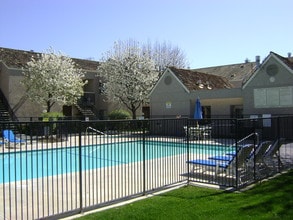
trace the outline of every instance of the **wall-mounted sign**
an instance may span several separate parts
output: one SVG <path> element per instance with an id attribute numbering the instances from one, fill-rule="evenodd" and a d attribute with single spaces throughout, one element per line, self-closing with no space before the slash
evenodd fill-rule
<path id="1" fill-rule="evenodd" d="M 271 114 L 264 114 L 262 115 L 263 119 L 263 127 L 271 127 Z"/>
<path id="2" fill-rule="evenodd" d="M 172 107 L 172 102 L 168 101 L 166 103 L 166 108 L 169 109 Z"/>

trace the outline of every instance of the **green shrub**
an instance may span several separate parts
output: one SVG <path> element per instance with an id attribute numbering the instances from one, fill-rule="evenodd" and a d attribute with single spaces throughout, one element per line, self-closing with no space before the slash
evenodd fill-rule
<path id="1" fill-rule="evenodd" d="M 51 122 L 58 121 L 58 119 L 63 117 L 63 114 L 60 112 L 46 112 L 41 114 L 42 120 L 44 122 Z M 57 133 L 57 128 L 59 124 L 57 126 L 57 123 L 49 123 L 46 125 L 44 125 L 44 135 L 48 137 L 49 136 Z"/>
<path id="2" fill-rule="evenodd" d="M 61 112 L 45 112 L 47 113 L 42 113 L 42 115 L 41 116 L 43 121 L 56 121 L 60 118 L 64 116 L 63 115 Z"/>
<path id="3" fill-rule="evenodd" d="M 125 119 L 129 119 L 131 118 L 131 114 L 128 111 L 124 110 L 115 110 L 111 112 L 110 112 L 108 116 L 110 120 L 118 120 Z"/>

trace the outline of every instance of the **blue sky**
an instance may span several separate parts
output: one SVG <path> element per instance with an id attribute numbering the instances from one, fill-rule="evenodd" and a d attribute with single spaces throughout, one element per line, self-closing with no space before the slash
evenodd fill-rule
<path id="1" fill-rule="evenodd" d="M 104 52 L 110 50 L 115 40 L 126 40 L 131 38 L 142 43 L 149 41 L 169 42 L 174 46 L 181 48 L 185 53 L 191 68 L 197 68 L 238 63 L 243 62 L 247 58 L 253 62 L 257 54 L 263 60 L 272 51 L 284 56 L 293 51 L 293 31 L 292 24 L 293 16 L 292 12 L 293 0 L 247 0 L 243 1 L 231 0 L 125 0 L 15 0 L 1 0 L 0 26 L 1 30 L 0 37 L 0 47 L 27 50 L 33 50 L 37 52 L 43 52 L 50 47 L 71 57 L 84 59 L 91 58 L 99 60 Z"/>

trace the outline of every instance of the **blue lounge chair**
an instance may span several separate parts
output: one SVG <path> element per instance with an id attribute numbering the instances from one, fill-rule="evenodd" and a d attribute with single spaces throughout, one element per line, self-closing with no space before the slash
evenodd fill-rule
<path id="1" fill-rule="evenodd" d="M 261 174 L 260 170 L 261 172 L 262 165 L 265 165 L 264 158 L 265 153 L 267 152 L 271 145 L 271 141 L 265 141 L 263 142 L 262 142 L 250 153 L 246 159 L 246 169 L 247 167 L 249 171 L 255 170 L 252 168 L 256 167 L 255 171 L 256 171 L 259 176 Z M 217 156 L 208 158 L 214 160 L 227 161 L 233 157 L 232 155 L 225 155 L 223 156 Z"/>
<path id="2" fill-rule="evenodd" d="M 225 154 L 228 156 L 236 156 L 236 151 L 234 150 L 230 151 Z M 239 145 L 236 147 L 241 148 L 242 147 L 252 145 L 250 144 L 245 144 L 243 145 Z M 232 145 L 231 148 L 234 147 L 235 149 L 235 145 Z"/>
<path id="3" fill-rule="evenodd" d="M 206 159 L 205 160 L 199 159 L 187 161 L 188 164 L 193 165 L 193 173 L 195 169 L 195 167 L 199 167 L 203 168 L 205 173 L 206 168 L 207 169 L 212 168 L 212 170 L 215 170 L 216 174 L 217 175 L 221 169 L 222 170 L 227 174 L 232 172 L 232 175 L 236 173 L 236 168 L 242 168 L 246 166 L 246 161 L 253 149 L 253 145 L 247 145 L 240 148 L 237 153 L 236 156 L 232 157 L 231 160 L 227 161 L 221 161 Z"/>
<path id="4" fill-rule="evenodd" d="M 263 159 L 264 155 L 271 145 L 271 142 L 269 141 L 263 141 L 265 142 L 261 142 L 256 148 L 254 152 L 253 150 L 247 159 L 247 161 L 256 162 L 263 161 Z M 232 160 L 236 155 L 235 153 L 230 152 L 226 155 L 222 155 L 209 157 L 209 159 L 213 160 L 228 161 Z"/>
<path id="5" fill-rule="evenodd" d="M 12 130 L 3 130 L 3 137 L 5 141 L 5 142 L 10 143 L 21 144 L 26 142 L 27 141 L 16 138 Z"/>
<path id="6" fill-rule="evenodd" d="M 276 139 L 271 146 L 267 151 L 264 156 L 263 160 L 266 167 L 270 169 L 269 165 L 273 165 L 273 168 L 275 168 L 275 164 L 274 160 L 276 157 L 278 158 L 277 152 L 279 151 L 281 146 L 285 143 L 285 138 L 278 138 L 280 139 Z M 277 161 L 282 165 L 281 159 Z"/>
<path id="7" fill-rule="evenodd" d="M 249 165 L 256 164 L 261 165 L 259 164 L 264 164 L 264 156 L 265 154 L 268 150 L 271 147 L 272 143 L 271 141 L 263 141 L 265 142 L 261 142 L 255 150 L 256 151 L 252 153 L 248 159 L 248 163 Z"/>

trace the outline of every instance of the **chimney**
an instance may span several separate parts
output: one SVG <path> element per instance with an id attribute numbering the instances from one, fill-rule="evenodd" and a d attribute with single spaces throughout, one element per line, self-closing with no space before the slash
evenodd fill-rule
<path id="1" fill-rule="evenodd" d="M 288 58 L 291 58 L 291 52 L 288 52 Z"/>
<path id="2" fill-rule="evenodd" d="M 255 58 L 256 66 L 256 68 L 259 68 L 260 64 L 260 57 L 258 54 Z"/>

